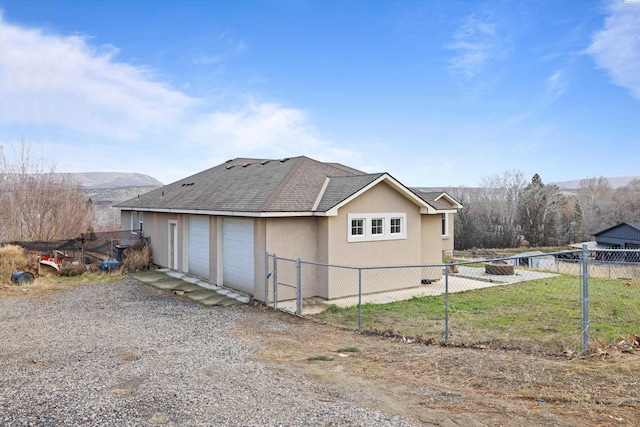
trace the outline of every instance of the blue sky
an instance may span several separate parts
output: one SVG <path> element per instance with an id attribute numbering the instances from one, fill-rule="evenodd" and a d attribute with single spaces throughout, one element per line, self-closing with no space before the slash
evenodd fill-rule
<path id="1" fill-rule="evenodd" d="M 604 176 L 640 175 L 640 1 L 410 1 L 356 0 L 204 1 L 183 0 L 129 1 L 0 0 L 0 142 L 9 156 L 22 139 L 30 142 L 35 152 L 55 163 L 57 172 L 117 171 L 146 173 L 167 184 L 235 157 L 278 158 L 304 155 L 324 161 L 336 161 L 370 172 L 388 172 L 408 186 L 477 186 L 484 177 L 520 169 L 528 178 L 537 172 L 545 182 Z"/>

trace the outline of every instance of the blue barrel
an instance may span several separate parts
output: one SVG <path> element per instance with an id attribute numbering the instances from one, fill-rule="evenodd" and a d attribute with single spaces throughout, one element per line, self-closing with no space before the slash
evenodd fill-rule
<path id="1" fill-rule="evenodd" d="M 11 278 L 11 282 L 17 284 L 22 285 L 26 285 L 31 283 L 34 281 L 34 277 L 32 273 L 28 272 L 19 271 L 12 274 Z"/>
<path id="2" fill-rule="evenodd" d="M 110 272 L 116 269 L 119 263 L 119 261 L 115 260 L 110 260 L 106 261 L 101 262 L 99 267 L 100 271 Z"/>

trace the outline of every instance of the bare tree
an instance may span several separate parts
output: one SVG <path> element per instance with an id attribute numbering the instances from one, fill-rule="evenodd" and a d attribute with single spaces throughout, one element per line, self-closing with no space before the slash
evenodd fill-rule
<path id="1" fill-rule="evenodd" d="M 478 201 L 480 205 L 478 211 L 480 224 L 484 224 L 484 247 L 514 247 L 519 245 L 520 237 L 520 229 L 518 215 L 521 193 L 526 184 L 523 172 L 518 170 L 505 171 L 502 175 L 496 175 L 484 177 L 481 182 L 482 188 Z"/>
<path id="2" fill-rule="evenodd" d="M 55 168 L 42 157 L 33 158 L 31 154 L 31 146 L 23 141 L 17 152 L 15 163 L 10 163 L 2 150 L 0 150 L 0 191 L 0 225 L 0 241 L 21 240 L 46 240 L 67 239 L 76 237 L 90 226 L 93 208 L 91 201 L 84 197 L 79 186 L 63 175 L 54 174 Z"/>
<path id="3" fill-rule="evenodd" d="M 558 226 L 561 221 L 561 208 L 567 203 L 560 191 L 559 187 L 553 184 L 545 185 L 539 175 L 535 174 L 532 178 L 531 182 L 522 190 L 519 211 L 520 222 L 523 234 L 526 240 L 533 246 L 545 246 L 551 244 L 558 245 L 560 243 Z"/>
<path id="4" fill-rule="evenodd" d="M 615 220 L 612 219 L 610 213 L 613 206 L 613 189 L 606 178 L 600 177 L 598 178 L 589 178 L 580 181 L 576 194 L 577 211 L 581 219 L 579 231 L 582 240 L 589 240 L 593 234 L 609 226 L 615 225 Z"/>

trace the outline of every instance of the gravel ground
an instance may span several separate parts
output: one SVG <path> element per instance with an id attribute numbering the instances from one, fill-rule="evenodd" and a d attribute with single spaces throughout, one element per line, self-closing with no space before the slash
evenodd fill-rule
<path id="1" fill-rule="evenodd" d="M 206 307 L 171 296 L 127 278 L 112 284 L 83 286 L 37 298 L 7 298 L 0 301 L 0 426 L 111 425 L 308 426 L 409 426 L 411 422 L 356 404 L 356 389 L 323 384 L 296 373 L 286 374 L 250 357 L 259 347 L 249 334 L 233 333 L 233 325 L 248 320 L 263 323 L 274 322 L 273 328 L 287 327 L 286 323 L 275 319 L 263 312 L 245 307 Z"/>

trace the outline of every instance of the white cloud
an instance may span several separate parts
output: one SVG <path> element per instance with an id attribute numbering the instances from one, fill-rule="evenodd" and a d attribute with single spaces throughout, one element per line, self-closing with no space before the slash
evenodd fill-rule
<path id="1" fill-rule="evenodd" d="M 0 11 L 0 90 L 2 97 L 0 104 L 0 127 L 4 144 L 19 141 L 22 136 L 36 146 L 46 147 L 61 171 L 72 172 L 82 164 L 82 170 L 113 168 L 109 153 L 118 152 L 120 167 L 133 168 L 138 172 L 159 173 L 155 177 L 165 182 L 179 178 L 175 174 L 198 172 L 193 167 L 208 167 L 232 157 L 245 156 L 274 158 L 296 155 L 305 155 L 323 160 L 347 161 L 357 155 L 319 137 L 305 111 L 272 103 L 236 99 L 233 108 L 222 103 L 228 98 L 208 100 L 191 97 L 157 79 L 150 70 L 117 60 L 118 50 L 113 45 L 93 46 L 89 37 L 76 35 L 66 36 L 51 34 L 5 22 Z M 238 51 L 246 51 L 246 43 L 224 33 L 221 37 Z M 215 56 L 201 57 L 202 62 L 214 63 L 220 59 Z"/>
<path id="2" fill-rule="evenodd" d="M 211 155 L 223 158 L 240 156 L 281 157 L 302 154 L 320 159 L 329 157 L 334 159 L 338 156 L 354 157 L 354 153 L 336 147 L 316 136 L 316 132 L 311 126 L 305 112 L 298 109 L 288 108 L 272 103 L 258 103 L 251 101 L 241 108 L 231 111 L 220 111 L 198 117 L 188 132 L 187 139 L 208 147 Z"/>
<path id="3" fill-rule="evenodd" d="M 546 81 L 545 86 L 545 91 L 546 97 L 552 100 L 556 99 L 562 95 L 566 89 L 567 84 L 564 70 L 558 70 L 550 76 Z"/>
<path id="4" fill-rule="evenodd" d="M 185 109 L 196 104 L 196 100 L 177 91 L 160 82 L 153 81 L 149 72 L 142 68 L 115 61 L 116 49 L 109 45 L 96 48 L 90 45 L 87 36 L 60 36 L 45 34 L 41 31 L 8 24 L 0 17 L 0 43 L 2 50 L 0 57 L 0 88 L 3 100 L 0 107 L 2 124 L 51 125 L 72 130 L 116 137 L 122 139 L 132 139 L 145 132 L 151 132 L 171 126 Z"/>
<path id="5" fill-rule="evenodd" d="M 458 53 L 450 60 L 450 68 L 465 75 L 470 78 L 482 72 L 485 66 L 491 61 L 503 57 L 509 48 L 509 41 L 498 33 L 498 26 L 490 15 L 482 18 L 479 18 L 474 15 L 469 15 L 453 34 L 453 42 L 445 46 L 445 47 Z"/>
<path id="6" fill-rule="evenodd" d="M 627 88 L 635 98 L 640 99 L 640 3 L 628 3 L 621 1 L 613 1 L 608 8 L 609 14 L 605 21 L 604 28 L 594 34 L 592 41 L 587 51 L 594 59 L 598 67 L 606 70 L 615 84 Z"/>

